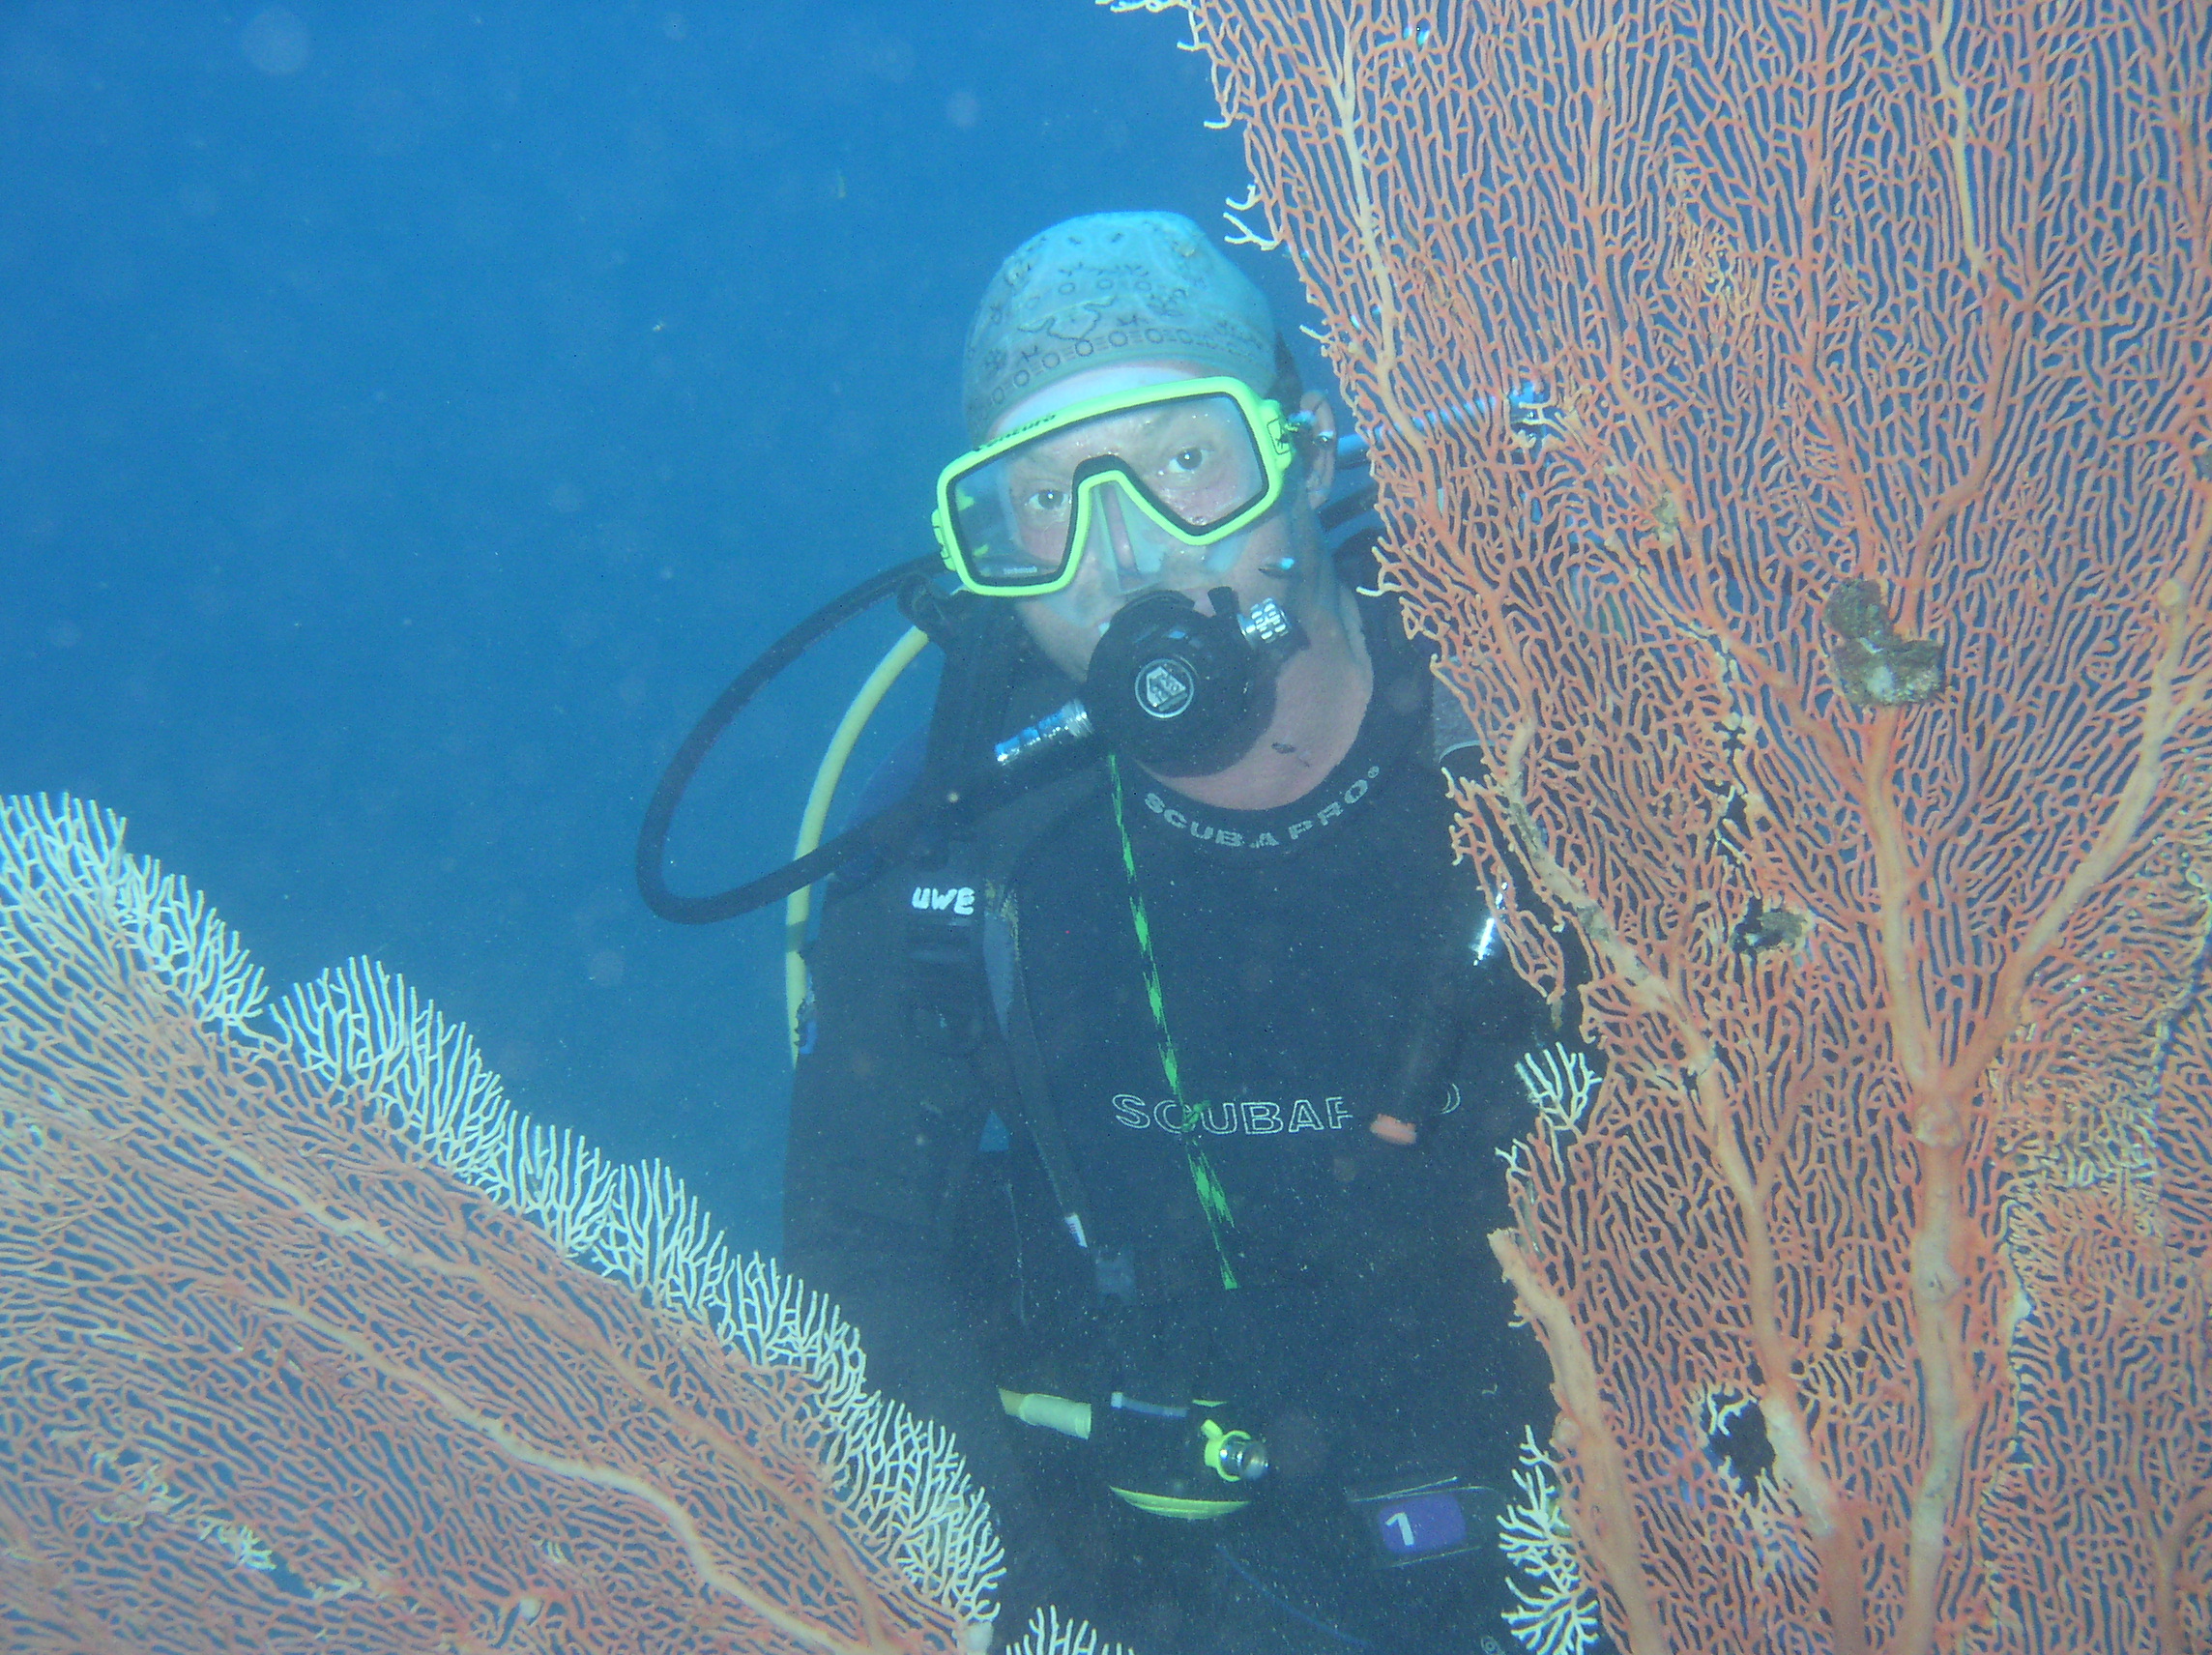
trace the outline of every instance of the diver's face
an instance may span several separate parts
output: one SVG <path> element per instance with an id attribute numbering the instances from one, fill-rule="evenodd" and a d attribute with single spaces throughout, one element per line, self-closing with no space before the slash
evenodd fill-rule
<path id="1" fill-rule="evenodd" d="M 1240 611 L 1270 595 L 1295 612 L 1297 595 L 1319 568 L 1320 537 L 1311 507 L 1326 494 L 1329 467 L 1306 467 L 1304 494 L 1286 493 L 1279 505 L 1249 529 L 1210 547 L 1195 547 L 1169 535 L 1135 509 L 1122 509 L 1117 489 L 1108 489 L 1069 587 L 1048 596 L 1015 600 L 1026 629 L 1050 661 L 1078 682 L 1086 676 L 1091 653 L 1115 615 L 1136 596 L 1156 591 L 1181 592 L 1209 613 L 1208 592 L 1224 585 L 1236 591 Z M 992 436 L 1091 398 L 1206 376 L 1212 371 L 1184 362 L 1115 364 L 1071 375 L 1007 410 Z M 1202 451 L 1186 432 L 1163 432 L 1158 413 L 1137 410 L 1124 417 L 1128 431 L 1107 430 L 1102 447 L 1094 430 L 1087 428 L 1085 440 L 1104 451 L 1120 451 L 1147 476 L 1153 448 L 1161 449 L 1162 464 L 1189 463 L 1184 456 Z M 1307 406 L 1320 409 L 1323 428 L 1333 425 L 1317 397 L 1308 396 Z"/>

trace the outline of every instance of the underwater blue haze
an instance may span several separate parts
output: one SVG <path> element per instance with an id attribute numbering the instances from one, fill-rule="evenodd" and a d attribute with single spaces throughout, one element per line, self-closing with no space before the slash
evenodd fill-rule
<path id="1" fill-rule="evenodd" d="M 1212 100 L 1174 17 L 1111 15 L 1083 0 L 968 0 L 917 7 L 517 5 L 124 6 L 17 2 L 0 21 L 0 791 L 80 793 L 129 816 L 131 841 L 204 889 L 279 986 L 364 952 L 395 969 L 475 1031 L 524 1110 L 681 1170 L 743 1248 L 774 1247 L 788 1061 L 781 1035 L 780 911 L 697 931 L 651 917 L 632 887 L 630 855 L 642 806 L 669 754 L 718 688 L 789 623 L 862 576 L 928 549 L 927 488 L 961 441 L 955 387 L 960 340 L 984 277 L 1024 235 L 1076 211 L 1163 206 L 1209 223 L 1244 181 L 1235 134 L 1204 131 Z M 713 890 L 783 859 L 828 730 L 895 622 L 883 615 L 812 653 L 724 739 L 677 825 L 671 883 Z M 1280 259 L 1244 260 L 1285 308 L 1295 280 Z"/>

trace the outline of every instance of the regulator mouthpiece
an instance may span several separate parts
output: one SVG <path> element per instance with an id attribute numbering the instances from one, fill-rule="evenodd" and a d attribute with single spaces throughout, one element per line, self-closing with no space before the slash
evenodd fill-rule
<path id="1" fill-rule="evenodd" d="M 1114 618 L 1093 653 L 1082 695 L 996 745 L 993 758 L 1001 774 L 1087 745 L 1101 736 L 1122 753 L 1165 775 L 1205 775 L 1226 769 L 1247 753 L 1273 715 L 1275 676 L 1282 663 L 1305 642 L 1302 632 L 1273 598 L 1266 598 L 1239 614 L 1233 589 L 1221 586 L 1208 594 L 1215 613 L 1202 617 L 1187 595 L 1159 591 L 1133 601 Z"/>
<path id="2" fill-rule="evenodd" d="M 1273 716 L 1275 673 L 1304 638 L 1273 598 L 1239 614 L 1234 590 L 1221 586 L 1208 594 L 1215 613 L 1202 617 L 1187 595 L 1162 591 L 1139 598 L 1118 613 L 1093 653 L 1082 699 L 1091 724 L 1121 752 L 1164 775 L 1214 774 L 1243 758 Z"/>

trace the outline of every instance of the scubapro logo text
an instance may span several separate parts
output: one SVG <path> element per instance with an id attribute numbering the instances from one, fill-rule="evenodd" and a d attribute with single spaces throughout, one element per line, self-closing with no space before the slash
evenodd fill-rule
<path id="1" fill-rule="evenodd" d="M 1341 1131 L 1353 1116 L 1343 1097 L 1325 1097 L 1318 1102 L 1303 1098 L 1285 1103 L 1264 1100 L 1226 1101 L 1209 1104 L 1197 1113 L 1196 1128 L 1213 1136 L 1242 1135 L 1262 1136 L 1307 1131 Z M 1127 1093 L 1115 1095 L 1110 1101 L 1119 1125 L 1133 1130 L 1158 1129 L 1179 1134 L 1183 1109 L 1174 1099 L 1151 1101 Z"/>

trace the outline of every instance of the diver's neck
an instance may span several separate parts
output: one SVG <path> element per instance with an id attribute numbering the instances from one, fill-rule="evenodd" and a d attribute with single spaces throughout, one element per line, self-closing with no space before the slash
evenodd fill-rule
<path id="1" fill-rule="evenodd" d="M 1275 683 L 1275 710 L 1269 724 L 1246 755 L 1225 769 L 1204 776 L 1156 777 L 1192 800 L 1223 809 L 1265 810 L 1290 804 L 1320 785 L 1350 750 L 1363 723 L 1373 689 L 1373 669 L 1356 602 L 1349 587 L 1331 581 L 1316 602 L 1300 606 L 1297 618 L 1307 640 L 1282 666 Z"/>

